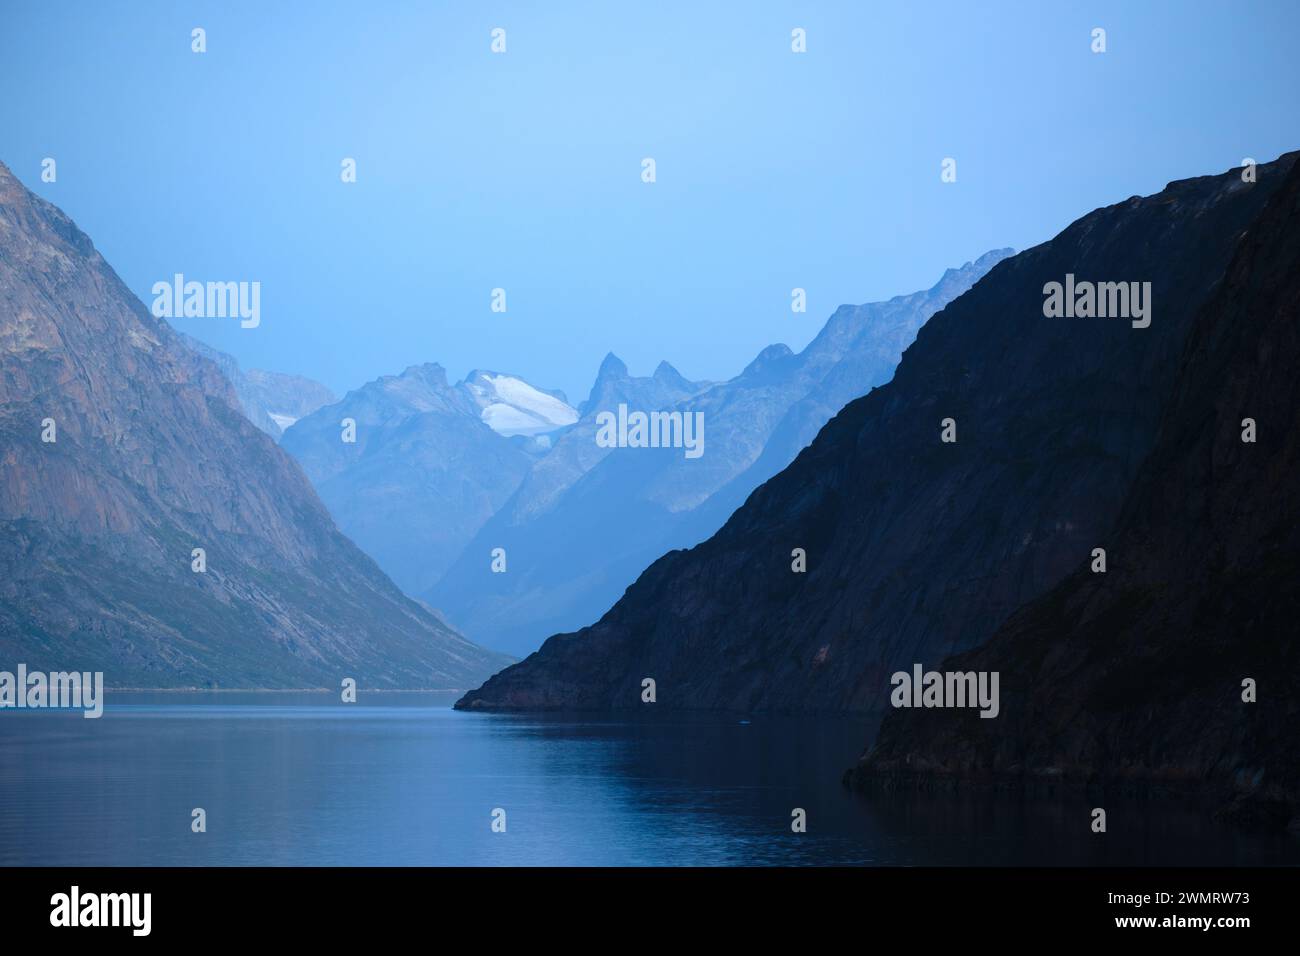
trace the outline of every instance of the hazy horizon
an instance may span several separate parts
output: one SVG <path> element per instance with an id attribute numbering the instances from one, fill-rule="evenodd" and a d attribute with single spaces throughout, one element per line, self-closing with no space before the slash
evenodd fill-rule
<path id="1" fill-rule="evenodd" d="M 1030 248 L 1096 207 L 1157 191 L 1171 180 L 1231 168 L 1247 156 L 1264 162 L 1293 147 L 1300 69 L 1290 48 L 1300 9 L 1280 2 L 1239 13 L 1205 3 L 1098 4 L 1082 11 L 1011 2 L 985 11 L 947 2 L 871 10 L 843 3 L 808 8 L 780 3 L 612 10 L 593 4 L 546 10 L 513 3 L 445 10 L 400 3 L 367 20 L 350 5 L 164 4 L 155 1 L 114 8 L 58 3 L 11 3 L 0 45 L 11 93 L 0 106 L 0 156 L 23 182 L 70 214 L 139 297 L 178 271 L 193 279 L 261 281 L 262 323 L 256 330 L 215 319 L 175 319 L 172 324 L 252 366 L 313 377 L 339 394 L 418 362 L 439 362 L 456 381 L 475 367 L 510 372 L 581 401 L 609 350 L 642 375 L 666 359 L 690 379 L 726 379 L 775 341 L 801 350 L 839 304 L 880 300 L 930 287 L 943 272 L 998 247 Z M 791 314 L 791 289 L 807 289 L 807 312 Z M 507 290 L 507 314 L 489 310 L 492 289 Z M 956 183 L 939 181 L 944 158 L 958 160 Z M 206 29 L 206 53 L 191 52 L 191 28 Z M 357 160 L 357 182 L 340 182 L 341 161 Z M 1107 52 L 1090 51 L 1093 28 L 1107 30 Z M 656 159 L 656 183 L 641 182 L 642 158 Z M 792 29 L 806 30 L 807 53 L 791 52 Z M 506 53 L 493 54 L 491 30 L 506 29 Z M 57 182 L 41 181 L 44 158 L 57 160 Z"/>

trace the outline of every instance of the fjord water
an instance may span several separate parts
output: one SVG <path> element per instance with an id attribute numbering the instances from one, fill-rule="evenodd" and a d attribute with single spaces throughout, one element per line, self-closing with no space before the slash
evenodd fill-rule
<path id="1" fill-rule="evenodd" d="M 1164 802 L 1107 800 L 1109 833 L 1089 832 L 1090 801 L 855 795 L 841 787 L 841 773 L 857 758 L 869 729 L 859 720 L 693 715 L 643 719 L 471 714 L 450 710 L 454 694 L 362 693 L 356 705 L 322 693 L 110 693 L 103 718 L 93 721 L 68 712 L 0 710 L 0 865 L 329 865 L 1241 864 L 1300 863 L 1300 839 L 1283 835 L 1249 835 L 1218 826 L 1201 813 Z M 791 833 L 791 810 L 807 810 L 807 833 Z M 207 833 L 191 833 L 191 810 L 206 810 Z M 491 832 L 493 809 L 506 810 L 506 833 Z"/>

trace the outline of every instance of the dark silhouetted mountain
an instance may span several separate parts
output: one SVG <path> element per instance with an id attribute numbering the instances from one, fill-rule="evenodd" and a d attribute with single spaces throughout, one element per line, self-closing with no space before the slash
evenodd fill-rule
<path id="1" fill-rule="evenodd" d="M 694 545 L 716 531 L 757 485 L 790 462 L 837 409 L 890 378 L 901 354 L 928 318 L 967 289 L 1012 250 L 998 250 L 946 273 L 932 289 L 869 305 L 840 307 L 808 346 L 797 355 L 782 343 L 765 348 L 736 378 L 703 389 L 663 362 L 648 381 L 660 387 L 656 394 L 633 394 L 614 385 L 630 380 L 621 362 L 608 357 L 583 411 L 587 428 L 564 436 L 585 467 L 570 467 L 544 458 L 533 470 L 541 476 L 561 471 L 569 483 L 537 495 L 531 485 L 485 526 L 461 559 L 427 597 L 457 625 L 487 645 L 516 654 L 528 653 L 550 634 L 597 620 L 656 557 L 671 549 Z M 704 454 L 689 459 L 680 448 L 600 448 L 595 445 L 595 416 L 602 411 L 615 413 L 621 403 L 631 411 L 675 410 L 704 416 Z M 487 557 L 493 547 L 503 547 L 510 559 L 507 573 L 492 573 Z"/>
<path id="2" fill-rule="evenodd" d="M 536 654 L 497 675 L 457 705 L 477 709 L 603 709 L 640 707 L 643 677 L 657 681 L 657 708 L 884 711 L 889 705 L 890 674 L 982 645 L 1013 611 L 1050 590 L 1082 565 L 1112 528 L 1139 467 L 1153 446 L 1195 315 L 1218 290 L 1238 240 L 1257 216 L 1293 159 L 1259 167 L 1260 182 L 1244 184 L 1239 171 L 1172 183 L 1156 196 L 1131 199 L 1087 214 L 1050 241 L 1008 259 L 926 323 L 890 382 L 843 408 L 791 465 L 756 490 L 715 536 L 688 551 L 674 551 L 655 561 L 598 624 L 549 639 Z M 1045 318 L 1044 287 L 1071 274 L 1085 281 L 1150 281 L 1154 305 L 1150 328 L 1134 328 L 1127 318 Z M 807 573 L 792 573 L 792 550 L 806 550 Z M 957 442 L 941 442 L 942 421 L 955 419 Z"/>
<path id="3" fill-rule="evenodd" d="M 1300 617 L 1300 238 L 1300 164 L 1289 171 L 1280 163 L 1262 169 L 1254 187 L 1226 180 L 1236 192 L 1264 193 L 1285 176 L 1285 182 L 1241 240 L 1231 266 L 1191 329 L 1160 424 L 1158 440 L 1133 485 L 1115 531 L 1096 541 L 1108 551 L 1106 574 L 1084 567 L 1009 619 L 984 647 L 942 663 L 942 670 L 998 671 L 1002 713 L 993 720 L 954 710 L 900 710 L 886 718 L 878 741 L 850 778 L 858 785 L 945 787 L 960 783 L 1039 788 L 1098 784 L 1208 790 L 1243 822 L 1300 826 L 1300 653 L 1292 634 Z M 1257 681 L 1257 702 L 1243 701 L 1243 680 Z M 1243 419 L 1254 419 L 1258 441 L 1243 442 Z"/>
<path id="4" fill-rule="evenodd" d="M 41 670 L 103 671 L 109 686 L 339 687 L 343 677 L 354 677 L 362 687 L 466 687 L 500 667 L 504 658 L 470 643 L 399 592 L 378 567 L 337 530 L 297 464 L 243 416 L 239 399 L 216 365 L 194 354 L 130 292 L 72 221 L 51 204 L 33 195 L 0 165 L 0 658 Z M 206 551 L 206 573 L 192 571 L 196 547 Z"/>
<path id="5" fill-rule="evenodd" d="M 327 387 L 306 377 L 253 369 L 243 371 L 234 357 L 184 333 L 176 333 L 182 342 L 205 359 L 216 363 L 233 388 L 245 415 L 258 427 L 276 439 L 298 419 L 337 400 Z"/>

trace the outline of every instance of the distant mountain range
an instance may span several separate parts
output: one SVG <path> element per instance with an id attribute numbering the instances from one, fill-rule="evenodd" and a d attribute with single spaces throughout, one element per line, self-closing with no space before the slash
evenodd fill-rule
<path id="1" fill-rule="evenodd" d="M 1004 248 L 944 274 L 932 289 L 869 305 L 840 307 L 810 345 L 797 355 L 784 345 L 768 346 L 736 377 L 723 383 L 689 381 L 665 361 L 649 377 L 635 377 L 612 352 L 601 364 L 588 399 L 575 409 L 563 392 L 537 387 L 519 376 L 477 369 L 453 386 L 440 366 L 430 363 L 370 382 L 336 402 L 325 387 L 302 378 L 239 368 L 236 359 L 182 335 L 195 353 L 217 363 L 235 389 L 245 414 L 299 460 L 337 524 L 405 590 L 485 644 L 511 654 L 530 653 L 547 635 L 594 620 L 612 604 L 648 563 L 667 550 L 693 545 L 715 531 L 758 485 L 785 466 L 843 404 L 889 378 L 901 354 L 928 317 L 964 291 L 1012 251 Z M 596 441 L 598 416 L 619 409 L 700 414 L 706 424 L 707 453 L 696 459 L 641 449 L 604 447 Z M 356 422 L 353 441 L 344 441 L 344 422 Z"/>
<path id="2" fill-rule="evenodd" d="M 564 436 L 558 449 L 535 463 L 519 491 L 485 523 L 458 560 L 424 596 L 476 640 L 514 654 L 528 654 L 549 634 L 595 621 L 656 557 L 672 549 L 693 545 L 715 531 L 758 485 L 786 465 L 844 403 L 889 379 L 899 358 L 922 324 L 935 312 L 960 295 L 1012 250 L 997 250 L 946 273 L 932 289 L 869 305 L 840 307 L 809 346 L 796 356 L 785 344 L 767 347 L 735 378 L 719 384 L 689 382 L 664 362 L 649 380 L 631 378 L 622 362 L 607 356 L 582 412 L 582 426 Z M 701 457 L 688 459 L 679 449 L 600 448 L 595 444 L 596 416 L 616 412 L 620 405 L 645 412 L 671 410 L 702 416 L 705 441 Z M 493 573 L 488 557 L 495 548 L 504 549 L 509 561 L 507 573 Z"/>
<path id="3" fill-rule="evenodd" d="M 533 436 L 549 422 L 561 424 L 573 421 L 577 415 L 560 394 L 541 391 L 512 376 L 479 371 L 452 386 L 441 366 L 426 363 L 371 382 L 296 422 L 283 437 L 281 445 L 298 459 L 337 522 L 408 594 L 420 594 L 439 578 L 480 527 L 509 499 L 537 457 L 549 448 L 549 438 Z M 355 442 L 344 442 L 343 421 L 355 421 Z"/>
<path id="4" fill-rule="evenodd" d="M 616 355 L 606 355 L 587 400 L 575 410 L 562 392 L 536 387 L 518 376 L 477 370 L 453 386 L 440 366 L 428 363 L 375 381 L 296 420 L 283 437 L 283 446 L 300 461 L 336 521 L 407 593 L 419 597 L 483 643 L 512 654 L 528 653 L 549 634 L 594 620 L 610 606 L 648 563 L 667 550 L 692 545 L 715 531 L 758 485 L 785 466 L 843 404 L 889 378 L 900 356 L 927 318 L 966 290 L 1012 250 L 997 250 L 944 274 L 933 288 L 880 303 L 839 308 L 812 343 L 797 356 L 785 344 L 767 347 L 735 378 L 723 383 L 689 381 L 665 361 L 648 377 L 634 377 Z M 663 451 L 607 447 L 597 442 L 597 417 L 620 408 L 702 414 L 707 451 L 696 460 Z M 232 359 L 220 356 L 237 387 L 242 378 Z M 356 422 L 355 442 L 343 441 L 343 422 Z M 264 399 L 244 402 L 255 423 Z"/>
<path id="5" fill-rule="evenodd" d="M 409 594 L 418 596 L 476 639 L 512 654 L 528 653 L 552 632 L 596 620 L 655 557 L 670 549 L 692 545 L 715 531 L 758 485 L 785 466 L 843 404 L 889 378 L 902 352 L 928 317 L 965 291 L 1012 250 L 997 250 L 946 274 L 930 289 L 872 305 L 840 307 L 809 346 L 796 356 L 785 344 L 767 347 L 737 377 L 722 383 L 688 380 L 665 361 L 648 377 L 634 377 L 616 355 L 606 355 L 587 400 L 575 410 L 562 392 L 539 388 L 518 376 L 477 370 L 453 386 L 440 366 L 427 364 L 376 380 L 301 418 L 286 431 L 282 446 L 299 460 L 337 522 Z M 614 448 L 597 442 L 598 417 L 620 409 L 702 415 L 706 428 L 704 454 L 692 459 L 666 449 Z M 356 422 L 355 442 L 343 441 L 343 422 Z"/>
<path id="6" fill-rule="evenodd" d="M 623 405 L 646 411 L 672 409 L 705 393 L 712 383 L 689 381 L 665 361 L 648 377 L 631 376 L 623 362 L 611 354 L 604 359 L 578 422 L 556 438 L 555 448 L 531 465 L 510 497 L 484 522 L 440 579 L 421 594 L 462 627 L 477 628 L 485 644 L 517 654 L 530 652 L 555 627 L 573 618 L 600 614 L 611 575 L 615 586 L 626 586 L 619 575 L 624 545 L 631 543 L 628 524 L 609 521 L 608 509 L 617 501 L 591 480 L 624 451 L 596 443 L 598 412 Z M 491 554 L 503 548 L 507 562 L 505 573 L 492 571 Z M 637 463 L 650 468 L 654 463 L 642 456 Z"/>
<path id="7" fill-rule="evenodd" d="M 103 671 L 109 686 L 338 687 L 349 676 L 362 687 L 461 688 L 474 685 L 508 660 L 475 646 L 405 595 L 336 527 L 297 464 L 245 416 L 251 408 L 290 416 L 314 400 L 276 377 L 249 380 L 241 397 L 219 367 L 189 345 L 131 294 L 81 230 L 57 208 L 31 193 L 0 164 L 0 659 L 43 671 Z"/>
<path id="8" fill-rule="evenodd" d="M 1094 547 L 1116 548 L 1105 588 L 1138 582 L 1129 546 L 1113 530 L 1162 431 L 1173 426 L 1177 412 L 1180 360 L 1193 340 L 1208 348 L 1196 320 L 1232 278 L 1228 266 L 1295 160 L 1290 156 L 1258 168 L 1258 182 L 1244 182 L 1240 170 L 1173 183 L 1162 192 L 1093 211 L 1050 241 L 1003 261 L 924 325 L 888 383 L 842 408 L 788 467 L 766 482 L 703 544 L 658 558 L 599 621 L 579 631 L 553 636 L 532 656 L 495 676 L 457 703 L 463 709 L 631 710 L 640 707 L 643 679 L 656 681 L 658 709 L 886 712 L 893 674 L 979 647 L 1014 613 L 1088 567 Z M 1150 282 L 1150 326 L 1136 329 L 1128 318 L 1046 318 L 1045 292 L 1076 277 L 1091 282 Z M 1061 676 L 1069 663 L 1051 654 L 1060 633 L 1036 628 L 1024 638 L 1022 666 Z M 1295 482 L 1287 471 L 1272 481 L 1231 479 L 1264 515 L 1269 492 Z M 1143 620 L 1134 597 L 1096 625 L 1128 629 Z M 1151 663 L 1182 674 L 1172 638 L 1165 654 L 1147 638 Z M 1056 682 L 1031 689 L 1043 707 L 1076 690 Z M 1223 679 L 1260 669 L 1224 645 L 1222 658 L 1238 664 Z M 1242 375 L 1271 345 L 1261 337 L 1253 351 L 1236 352 Z M 1197 557 L 1165 554 L 1164 561 L 1187 566 L 1194 601 Z M 1056 623 L 1065 632 L 1085 609 L 1058 605 Z M 1272 546 L 1245 532 L 1229 555 Z M 1294 442 L 1294 407 L 1270 428 Z M 902 730 L 911 715 L 895 715 L 901 760 L 909 747 Z M 1160 721 L 1158 701 L 1147 699 L 1146 720 Z M 1185 492 L 1202 509 L 1209 486 Z M 1223 421 L 1248 414 L 1234 405 L 1220 409 Z M 1236 606 L 1231 586 L 1221 581 L 1224 607 Z M 1274 267 L 1258 281 L 1282 282 Z M 799 551 L 806 553 L 806 572 L 796 570 Z M 961 749 L 935 744 L 959 761 Z M 982 730 L 991 742 L 1003 725 Z M 1225 685 L 1218 708 L 1235 693 Z M 611 521 L 611 540 L 623 531 Z"/>

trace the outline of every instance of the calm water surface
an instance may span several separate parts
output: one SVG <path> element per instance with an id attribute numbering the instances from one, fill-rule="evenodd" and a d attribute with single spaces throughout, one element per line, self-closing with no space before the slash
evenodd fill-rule
<path id="1" fill-rule="evenodd" d="M 861 751 L 869 730 L 859 720 L 697 716 L 636 720 L 461 714 L 449 709 L 455 695 L 362 693 L 358 704 L 344 705 L 333 695 L 219 692 L 196 694 L 111 694 L 101 720 L 50 711 L 0 711 L 0 865 L 167 865 L 320 864 L 324 865 L 1161 864 L 1300 864 L 1300 838 L 1248 835 L 1218 826 L 1201 814 L 1163 802 L 1107 802 L 1109 833 L 1095 836 L 1088 828 L 1088 801 L 853 795 L 839 781 Z M 807 810 L 808 833 L 791 833 L 791 809 Z M 207 833 L 190 832 L 191 809 L 207 810 Z M 507 833 L 491 832 L 491 812 L 506 810 Z"/>

